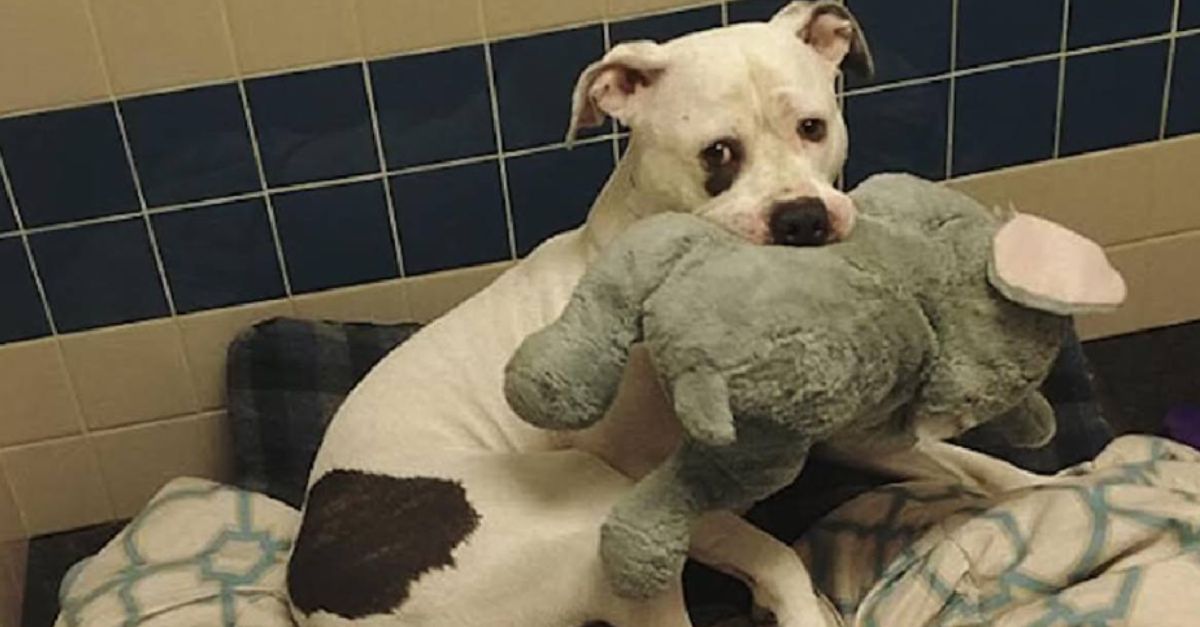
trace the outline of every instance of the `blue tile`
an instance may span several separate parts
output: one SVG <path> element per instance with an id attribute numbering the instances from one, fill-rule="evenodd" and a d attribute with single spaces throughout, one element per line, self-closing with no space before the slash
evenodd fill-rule
<path id="1" fill-rule="evenodd" d="M 1073 48 L 1119 41 L 1145 36 L 1159 34 L 1170 30 L 1174 0 L 1138 0 L 1135 4 L 1125 0 L 1072 0 L 1069 14 L 1068 47 Z"/>
<path id="2" fill-rule="evenodd" d="M 1059 66 L 1058 61 L 1048 61 L 961 77 L 956 82 L 953 174 L 958 175 L 1051 158 L 1055 132 Z"/>
<path id="3" fill-rule="evenodd" d="M 780 9 L 789 4 L 791 0 L 744 0 L 736 2 L 730 2 L 728 6 L 729 23 L 753 21 L 769 21 Z"/>
<path id="4" fill-rule="evenodd" d="M 718 5 L 616 22 L 610 24 L 610 39 L 613 45 L 621 42 L 636 40 L 651 40 L 663 42 L 685 34 L 721 26 L 721 11 Z"/>
<path id="5" fill-rule="evenodd" d="M 78 108 L 0 120 L 0 151 L 4 156 L 14 193 L 26 226 L 33 227 L 135 211 L 140 208 L 112 104 L 101 104 Z"/>
<path id="6" fill-rule="evenodd" d="M 909 0 L 902 2 L 891 0 L 848 0 L 847 5 L 858 19 L 872 51 L 876 65 L 876 76 L 870 82 L 881 83 L 917 77 L 941 74 L 949 70 L 952 12 L 952 0 Z M 854 87 L 868 82 L 852 74 L 847 76 L 847 86 Z"/>
<path id="7" fill-rule="evenodd" d="M 1060 49 L 1063 12 L 1063 2 L 1055 0 L 960 0 L 958 18 L 958 66 L 969 67 L 1054 52 Z"/>
<path id="8" fill-rule="evenodd" d="M 36 286 L 21 239 L 17 237 L 0 239 L 0 294 L 3 294 L 4 305 L 0 309 L 0 343 L 22 340 L 48 335 L 50 331 Z"/>
<path id="9" fill-rule="evenodd" d="M 182 313 L 280 297 L 285 295 L 265 205 L 261 198 L 155 215 L 152 220 L 177 310 Z"/>
<path id="10" fill-rule="evenodd" d="M 510 254 L 498 163 L 493 160 L 481 163 L 392 177 L 391 182 L 406 274 L 412 275 L 508 259 Z"/>
<path id="11" fill-rule="evenodd" d="M 138 218 L 32 234 L 30 243 L 55 321 L 60 332 L 71 332 L 115 324 L 166 316 L 169 311 L 144 221 Z"/>
<path id="12" fill-rule="evenodd" d="M 1066 68 L 1060 154 L 1069 155 L 1156 139 L 1159 131 L 1167 54 L 1167 42 L 1149 44 L 1068 58 Z"/>
<path id="13" fill-rule="evenodd" d="M 277 224 L 293 292 L 301 293 L 392 278 L 399 275 L 383 183 L 379 180 L 282 194 L 273 196 Z"/>
<path id="14" fill-rule="evenodd" d="M 944 178 L 945 164 L 948 99 L 948 81 L 938 82 L 847 97 L 846 108 L 851 147 L 845 175 L 847 188 L 851 188 L 873 173 L 903 171 L 936 180 Z"/>
<path id="15" fill-rule="evenodd" d="M 440 52 L 395 58 L 371 63 L 370 70 L 385 152 L 389 167 L 393 169 L 471 156 L 494 153 L 496 149 L 483 46 L 467 46 Z"/>
<path id="16" fill-rule="evenodd" d="M 507 168 L 517 250 L 518 255 L 523 256 L 548 237 L 582 224 L 590 207 L 613 168 L 612 148 L 610 142 L 601 142 L 566 150 L 558 150 L 508 159 Z"/>
<path id="17" fill-rule="evenodd" d="M 330 68 L 293 73 L 247 81 L 246 88 L 267 180 L 272 187 L 336 178 L 379 171 L 379 167 L 361 65 L 351 64 Z"/>
<path id="18" fill-rule="evenodd" d="M 1167 135 L 1172 136 L 1200 132 L 1200 80 L 1196 80 L 1200 75 L 1200 34 L 1177 40 L 1168 116 Z"/>
<path id="19" fill-rule="evenodd" d="M 11 207 L 9 202 L 7 193 L 1 184 L 0 186 L 0 233 L 15 230 L 16 226 Z"/>
<path id="20" fill-rule="evenodd" d="M 232 195 L 257 190 L 260 186 L 239 90 L 235 85 L 226 84 L 127 100 L 120 104 L 134 159 L 147 203 L 153 207 Z"/>
<path id="21" fill-rule="evenodd" d="M 1200 28 L 1200 0 L 1181 0 L 1179 27 L 1180 31 L 1194 28 Z"/>
<path id="22" fill-rule="evenodd" d="M 595 26 L 501 41 L 492 46 L 500 118 L 505 149 L 510 150 L 562 142 L 569 124 L 571 96 L 578 75 L 592 62 L 599 59 L 604 53 L 602 27 Z M 607 131 L 607 125 L 580 133 L 584 137 Z"/>

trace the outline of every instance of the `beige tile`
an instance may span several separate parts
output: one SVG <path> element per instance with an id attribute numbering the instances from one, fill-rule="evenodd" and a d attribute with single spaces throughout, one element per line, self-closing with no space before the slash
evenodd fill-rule
<path id="1" fill-rule="evenodd" d="M 84 0 L 0 0 L 0 75 L 0 113 L 48 107 L 101 99 L 108 96 L 108 90 L 101 67 Z"/>
<path id="2" fill-rule="evenodd" d="M 0 578 L 0 625 L 21 625 L 25 578 L 25 568 L 27 560 L 28 544 L 25 540 L 0 543 L 0 564 L 4 569 L 6 576 Z"/>
<path id="3" fill-rule="evenodd" d="M 482 28 L 479 16 L 479 0 L 357 0 L 358 19 L 363 45 L 368 55 L 378 56 L 407 51 L 443 47 L 482 40 Z"/>
<path id="4" fill-rule="evenodd" d="M 92 436 L 109 489 L 117 518 L 135 515 L 165 483 L 177 477 L 188 476 L 227 481 L 232 477 L 232 442 L 228 422 L 223 412 L 214 412 L 186 418 L 93 434 Z"/>
<path id="5" fill-rule="evenodd" d="M 220 0 L 91 0 L 92 12 L 114 90 L 120 95 L 234 77 L 235 71 L 232 50 Z"/>
<path id="6" fill-rule="evenodd" d="M 6 473 L 0 468 L 0 547 L 5 547 L 10 543 L 30 537 L 25 528 Z"/>
<path id="7" fill-rule="evenodd" d="M 0 346 L 0 398 L 5 399 L 0 405 L 0 445 L 11 445 L 76 434 L 80 431 L 82 422 L 56 341 L 52 339 L 47 339 Z"/>
<path id="8" fill-rule="evenodd" d="M 680 7 L 696 6 L 703 3 L 702 0 L 606 0 L 606 6 L 607 16 L 614 18 L 619 18 L 654 12 L 661 12 Z M 715 1 L 708 4 L 720 4 Z"/>
<path id="9" fill-rule="evenodd" d="M 1200 135 L 1171 141 L 1153 143 L 986 173 L 952 181 L 952 185 L 988 203 L 1000 205 L 1013 204 L 1020 210 L 1045 216 L 1083 233 L 1104 244 L 1125 243 L 1200 227 L 1200 211 L 1196 210 L 1195 199 L 1200 196 L 1200 177 L 1196 176 L 1196 163 L 1200 161 Z"/>
<path id="10" fill-rule="evenodd" d="M 180 317 L 179 321 L 189 365 L 191 370 L 201 409 L 205 410 L 223 407 L 225 403 L 225 374 L 227 347 L 239 333 L 258 322 L 272 318 L 293 315 L 292 304 L 284 299 L 206 312 Z"/>
<path id="11" fill-rule="evenodd" d="M 454 270 L 407 279 L 406 289 L 414 320 L 423 323 L 440 316 L 490 283 L 503 272 L 512 266 L 514 262 L 501 262 L 462 269 Z"/>
<path id="12" fill-rule="evenodd" d="M 224 0 L 239 64 L 242 73 L 255 73 L 360 57 L 362 53 L 353 2 L 346 0 Z"/>
<path id="13" fill-rule="evenodd" d="M 565 25 L 573 25 L 599 21 L 605 13 L 605 0 L 483 0 L 484 4 L 485 27 L 489 37 L 494 38 L 531 33 Z"/>
<path id="14" fill-rule="evenodd" d="M 297 315 L 303 318 L 332 321 L 369 322 L 388 324 L 413 320 L 403 280 L 392 280 L 366 285 L 332 290 L 293 297 Z"/>
<path id="15" fill-rule="evenodd" d="M 185 360 L 179 329 L 173 320 L 164 319 L 91 331 L 62 337 L 61 341 L 68 368 L 87 422 L 91 428 L 99 429 L 193 413 L 199 409 Z"/>
<path id="16" fill-rule="evenodd" d="M 1194 231 L 1187 234 L 1116 247 L 1109 254 L 1114 264 L 1124 275 L 1129 291 L 1126 303 L 1115 313 L 1082 317 L 1077 324 L 1082 336 L 1088 339 L 1113 335 L 1200 319 L 1200 290 L 1196 289 L 1196 274 L 1200 267 L 1200 231 Z"/>
<path id="17" fill-rule="evenodd" d="M 111 520 L 113 513 L 93 450 L 83 436 L 3 450 L 0 457 L 13 489 L 14 496 L 29 533 L 35 535 L 62 531 Z"/>
<path id="18" fill-rule="evenodd" d="M 18 591 L 17 599 L 21 599 L 24 595 L 24 586 L 26 579 L 26 568 L 28 560 L 28 541 L 23 539 L 0 543 L 0 562 L 8 576 L 14 590 Z M 19 620 L 14 622 L 0 622 L 4 625 L 20 625 Z M 10 611 L 5 615 L 10 617 L 14 614 Z"/>

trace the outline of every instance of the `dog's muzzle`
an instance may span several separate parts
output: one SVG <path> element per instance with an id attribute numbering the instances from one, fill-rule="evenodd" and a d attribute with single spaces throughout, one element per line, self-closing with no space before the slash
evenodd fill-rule
<path id="1" fill-rule="evenodd" d="M 818 197 L 804 197 L 776 203 L 771 209 L 768 223 L 772 244 L 791 246 L 817 246 L 829 242 L 834 234 L 826 204 Z"/>

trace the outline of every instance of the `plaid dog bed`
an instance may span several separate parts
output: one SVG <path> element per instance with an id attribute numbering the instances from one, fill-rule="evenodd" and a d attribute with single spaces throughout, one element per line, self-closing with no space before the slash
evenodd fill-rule
<path id="1" fill-rule="evenodd" d="M 259 492 L 299 508 L 304 499 L 309 471 L 330 419 L 352 389 L 381 358 L 419 329 L 417 324 L 381 325 L 361 323 L 332 323 L 279 318 L 260 323 L 241 333 L 229 346 L 227 365 L 228 410 L 233 429 L 237 486 Z"/>

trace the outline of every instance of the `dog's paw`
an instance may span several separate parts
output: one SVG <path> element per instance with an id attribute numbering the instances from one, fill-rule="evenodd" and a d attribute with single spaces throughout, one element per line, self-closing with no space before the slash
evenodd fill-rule
<path id="1" fill-rule="evenodd" d="M 686 520 L 679 524 L 660 524 L 667 521 L 655 521 L 648 524 L 635 524 L 615 514 L 605 522 L 601 530 L 601 556 L 610 582 L 617 594 L 625 598 L 646 599 L 664 591 L 679 580 L 684 566 L 688 541 Z"/>

